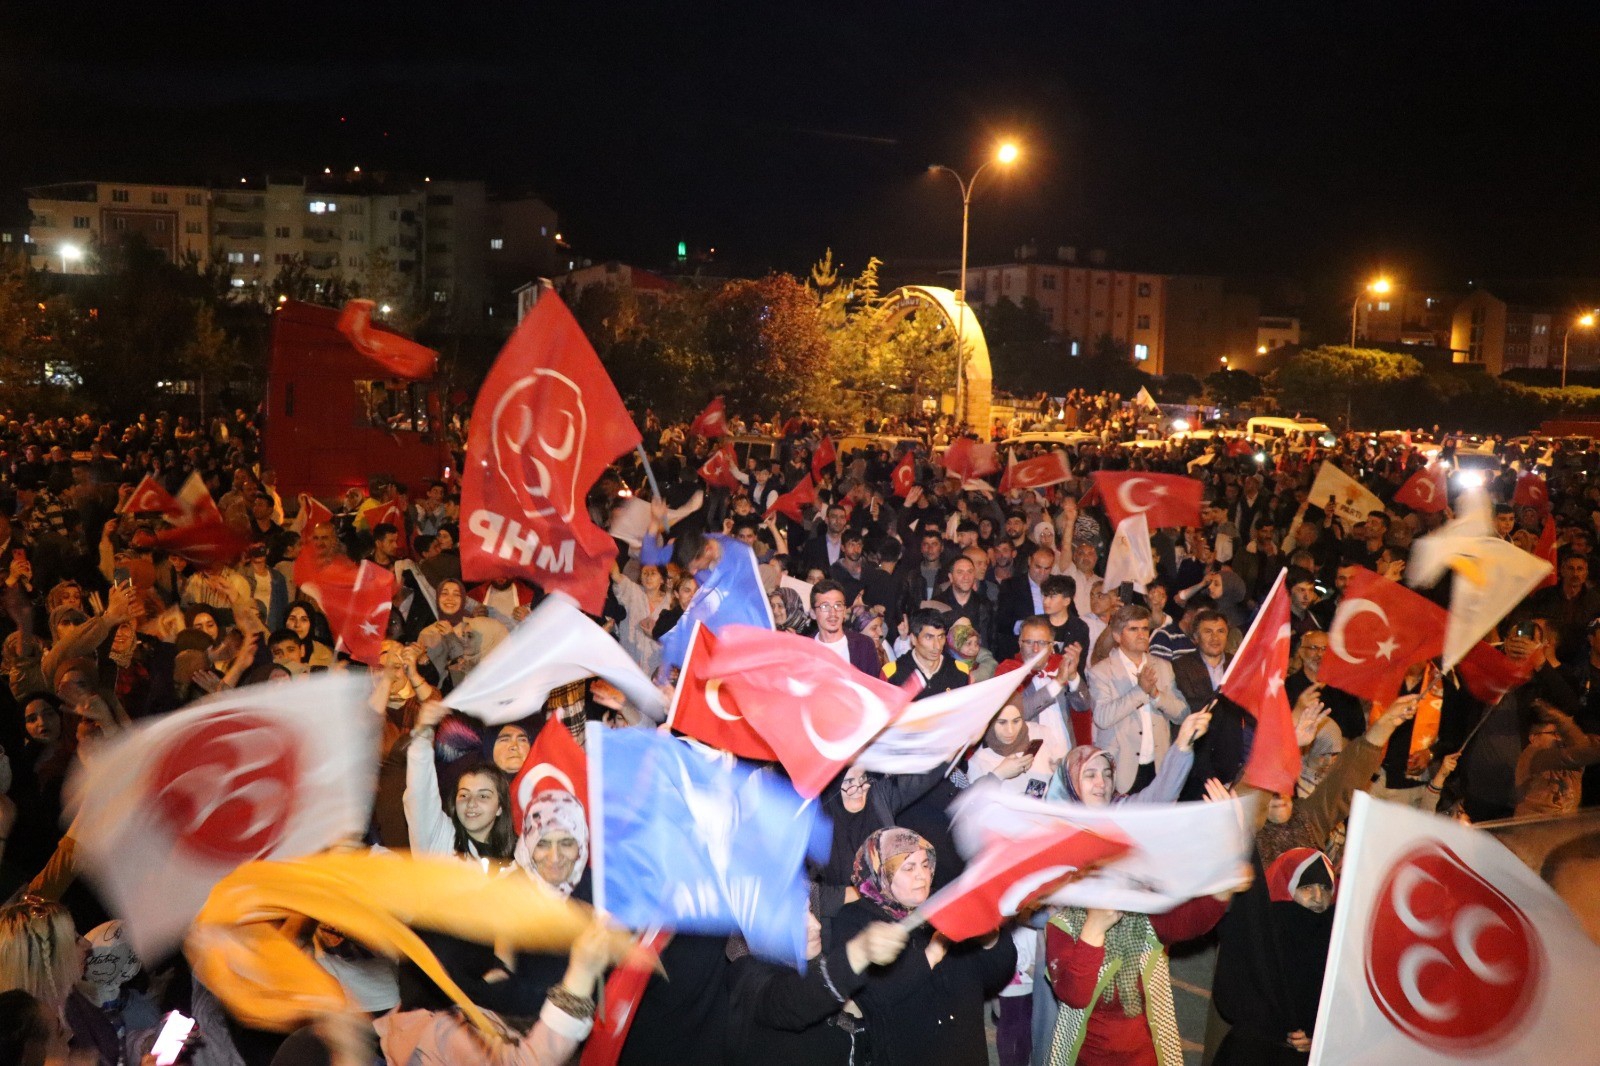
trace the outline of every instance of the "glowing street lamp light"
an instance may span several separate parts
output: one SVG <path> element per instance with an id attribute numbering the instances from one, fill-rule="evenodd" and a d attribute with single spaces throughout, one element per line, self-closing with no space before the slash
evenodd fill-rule
<path id="1" fill-rule="evenodd" d="M 1561 387 L 1565 388 L 1567 384 L 1568 357 L 1570 337 L 1573 328 L 1592 329 L 1596 323 L 1596 312 L 1587 312 L 1578 316 L 1570 327 L 1563 333 L 1563 346 Z"/>
<path id="2" fill-rule="evenodd" d="M 84 255 L 83 249 L 75 245 L 64 243 L 58 248 L 62 261 L 64 274 L 70 272 L 69 263 L 81 261 Z"/>
<path id="3" fill-rule="evenodd" d="M 1354 348 L 1357 338 L 1356 329 L 1359 304 L 1364 294 L 1385 295 L 1392 291 L 1393 285 L 1387 277 L 1380 276 L 1370 281 L 1358 295 L 1352 305 L 1351 320 L 1350 346 Z"/>
<path id="4" fill-rule="evenodd" d="M 970 203 L 977 179 L 989 167 L 997 163 L 1008 167 L 1019 159 L 1020 149 L 1015 142 L 1007 140 L 998 145 L 993 157 L 982 164 L 970 177 L 965 179 L 953 168 L 940 164 L 932 164 L 928 171 L 943 171 L 956 179 L 962 196 L 962 238 L 958 285 L 955 291 L 957 306 L 957 354 L 956 413 L 958 420 L 965 421 L 965 389 L 964 385 L 965 355 L 963 332 L 966 302 L 966 280 L 968 259 Z"/>

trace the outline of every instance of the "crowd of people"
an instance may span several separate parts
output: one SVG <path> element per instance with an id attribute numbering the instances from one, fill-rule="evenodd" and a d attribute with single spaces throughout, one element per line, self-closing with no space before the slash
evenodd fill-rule
<path id="1" fill-rule="evenodd" d="M 824 429 L 807 419 L 728 419 L 733 433 L 758 427 L 777 439 L 775 456 L 743 462 L 736 489 L 707 487 L 696 474 L 716 442 L 643 418 L 655 497 L 639 460 L 625 456 L 589 492 L 590 517 L 608 529 L 624 500 L 650 497 L 645 534 L 621 538 L 600 623 L 665 691 L 677 681 L 660 643 L 693 603 L 707 535 L 729 535 L 755 552 L 776 628 L 815 640 L 859 671 L 935 696 L 1011 670 L 1032 671 L 956 765 L 916 776 L 846 768 L 820 797 L 832 844 L 813 866 L 805 973 L 753 955 L 738 937 L 674 936 L 635 1014 L 620 1062 L 959 1064 L 988 1062 L 990 1032 L 1000 1063 L 1181 1063 L 1167 950 L 1208 936 L 1220 943 L 1208 1036 L 1215 1063 L 1305 1062 L 1314 1028 L 1351 797 L 1357 791 L 1476 822 L 1524 814 L 1567 815 L 1600 797 L 1600 600 L 1587 563 L 1600 530 L 1600 481 L 1566 449 L 1548 455 L 1549 509 L 1509 506 L 1523 453 L 1508 453 L 1488 481 L 1498 536 L 1533 551 L 1550 518 L 1559 552 L 1559 584 L 1528 597 L 1494 638 L 1525 677 L 1494 703 L 1479 701 L 1455 673 L 1416 666 L 1395 701 L 1379 708 L 1319 681 L 1333 617 L 1354 567 L 1401 580 L 1414 542 L 1447 519 L 1392 503 L 1351 525 L 1309 497 L 1317 464 L 1332 461 L 1386 502 L 1425 459 L 1406 444 L 1350 435 L 1320 450 L 1231 453 L 1222 439 L 1138 450 L 1114 439 L 1137 420 L 1110 396 L 1074 395 L 1037 413 L 1106 432 L 1071 455 L 1073 481 L 1004 495 L 948 477 L 936 461 L 942 429 L 875 421 L 868 431 L 924 438 L 845 452 L 816 478 L 816 502 L 796 519 L 771 507 L 812 470 Z M 13 902 L 0 910 L 0 1047 L 19 1061 L 141 1062 L 166 1010 L 198 1019 L 192 1062 L 265 1064 L 328 1061 L 317 1032 L 264 1033 L 231 1018 L 181 958 L 136 959 L 92 886 L 77 878 L 62 786 L 116 735 L 214 692 L 344 670 L 368 675 L 382 729 L 369 846 L 455 856 L 585 901 L 593 899 L 588 812 L 566 791 L 514 795 L 511 786 L 545 720 L 554 716 L 581 746 L 589 729 L 660 727 L 607 684 L 580 682 L 557 689 L 537 716 L 490 728 L 440 702 L 539 605 L 543 591 L 514 579 L 472 584 L 461 574 L 459 485 L 401 485 L 381 473 L 329 506 L 333 521 L 314 524 L 261 463 L 259 425 L 243 410 L 197 426 L 159 414 L 119 426 L 90 419 L 0 419 L 0 559 L 6 567 L 1 718 L 0 875 Z M 1218 691 L 1232 654 L 1282 571 L 1292 602 L 1293 655 L 1287 680 L 1304 769 L 1294 791 L 1264 797 L 1251 873 L 1237 889 L 1152 915 L 1070 907 L 1027 912 L 991 937 L 957 943 L 904 919 L 963 870 L 948 808 L 967 789 L 996 789 L 1082 807 L 1217 801 L 1237 795 L 1257 722 Z M 420 972 L 311 922 L 303 946 L 374 1023 L 365 1037 L 387 1062 L 565 1063 L 590 1033 L 599 981 L 627 947 L 598 927 L 566 959 L 516 954 L 434 933 L 424 937 L 462 990 L 505 1022 L 514 1040 L 493 1048 L 449 1018 L 452 1003 Z M 1206 493 L 1201 526 L 1153 531 L 1157 580 L 1142 591 L 1103 579 L 1113 529 L 1103 506 L 1086 499 L 1095 470 L 1142 470 L 1195 476 Z M 317 598 L 295 582 L 301 551 L 369 560 L 395 573 L 397 590 L 380 662 L 369 669 L 343 653 Z M 123 506 L 146 475 L 173 491 L 196 472 L 246 547 L 235 563 L 203 570 L 158 547 L 157 520 Z M 1413 753 L 1411 718 L 1427 698 L 1441 702 L 1437 743 Z M 891 473 L 910 452 L 915 481 L 897 493 Z"/>

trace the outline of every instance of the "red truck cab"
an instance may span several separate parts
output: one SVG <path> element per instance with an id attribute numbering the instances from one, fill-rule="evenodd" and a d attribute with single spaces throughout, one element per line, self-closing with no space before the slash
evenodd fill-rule
<path id="1" fill-rule="evenodd" d="M 273 324 L 264 437 L 264 462 L 277 471 L 279 492 L 289 495 L 303 493 L 332 500 L 354 485 L 364 487 L 373 474 L 388 474 L 403 484 L 413 497 L 420 497 L 427 482 L 449 474 L 450 454 L 437 381 L 406 381 L 386 377 L 384 367 L 360 353 L 336 327 L 339 310 L 288 300 L 276 307 Z"/>

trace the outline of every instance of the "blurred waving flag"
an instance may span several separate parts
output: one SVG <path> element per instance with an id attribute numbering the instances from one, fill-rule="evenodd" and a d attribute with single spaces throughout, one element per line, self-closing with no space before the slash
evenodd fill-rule
<path id="1" fill-rule="evenodd" d="M 777 761 L 778 756 L 741 713 L 731 693 L 725 692 L 720 681 L 707 675 L 707 665 L 717 647 L 716 636 L 703 626 L 696 624 L 668 716 L 668 724 L 672 730 L 743 758 L 761 761 Z"/>
<path id="2" fill-rule="evenodd" d="M 1254 739 L 1243 774 L 1245 783 L 1277 793 L 1292 795 L 1303 764 L 1284 684 L 1287 677 L 1291 634 L 1291 611 L 1285 583 L 1286 570 L 1281 570 L 1224 675 L 1219 691 L 1249 712 L 1256 720 Z"/>
<path id="3" fill-rule="evenodd" d="M 1447 613 L 1431 601 L 1363 567 L 1353 567 L 1329 629 L 1329 654 L 1325 657 L 1318 681 L 1362 698 L 1388 702 L 1394 700 L 1409 666 L 1441 654 Z"/>
<path id="4" fill-rule="evenodd" d="M 803 863 L 827 843 L 816 804 L 807 803 L 780 774 L 710 759 L 683 741 L 643 730 L 595 730 L 588 743 L 595 906 L 631 929 L 662 927 L 680 932 L 719 935 L 740 932 L 756 954 L 803 969 L 805 964 L 805 918 L 808 892 Z"/>
<path id="5" fill-rule="evenodd" d="M 974 684 L 950 690 L 910 704 L 902 714 L 872 740 L 853 761 L 863 769 L 885 773 L 921 773 L 952 761 L 966 746 L 976 741 L 1020 684 L 1031 677 L 1034 668 L 1044 655 L 1042 651 L 1021 668 Z M 920 681 L 920 674 L 912 671 L 912 678 Z"/>
<path id="6" fill-rule="evenodd" d="M 696 575 L 698 586 L 690 604 L 674 627 L 662 636 L 663 664 L 679 667 L 684 661 L 697 621 L 717 635 L 727 625 L 743 625 L 774 629 L 770 605 L 753 551 L 747 545 L 731 537 L 713 533 L 710 538 L 720 547 L 719 559 L 709 569 Z"/>

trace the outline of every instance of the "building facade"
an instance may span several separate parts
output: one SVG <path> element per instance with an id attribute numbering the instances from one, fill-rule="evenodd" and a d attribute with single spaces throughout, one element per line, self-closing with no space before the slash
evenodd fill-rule
<path id="1" fill-rule="evenodd" d="M 1570 369 L 1592 369 L 1600 365 L 1600 329 L 1579 325 L 1580 311 L 1506 300 L 1485 289 L 1478 289 L 1459 301 L 1453 314 L 1450 345 L 1454 362 L 1482 367 L 1488 374 L 1499 375 L 1511 369 L 1560 369 L 1564 356 Z"/>
<path id="2" fill-rule="evenodd" d="M 118 244 L 136 236 L 174 263 L 192 255 L 204 264 L 210 262 L 210 190 L 201 186 L 140 184 L 85 181 L 29 188 L 28 205 L 32 218 L 24 243 L 31 268 L 81 274 L 94 270 L 94 249 Z"/>
<path id="3" fill-rule="evenodd" d="M 1355 303 L 1355 335 L 1358 344 L 1401 345 L 1449 349 L 1452 345 L 1453 325 L 1456 307 L 1461 298 L 1458 294 L 1437 290 L 1413 289 L 1400 282 L 1391 282 L 1389 291 L 1378 295 L 1365 291 Z"/>

